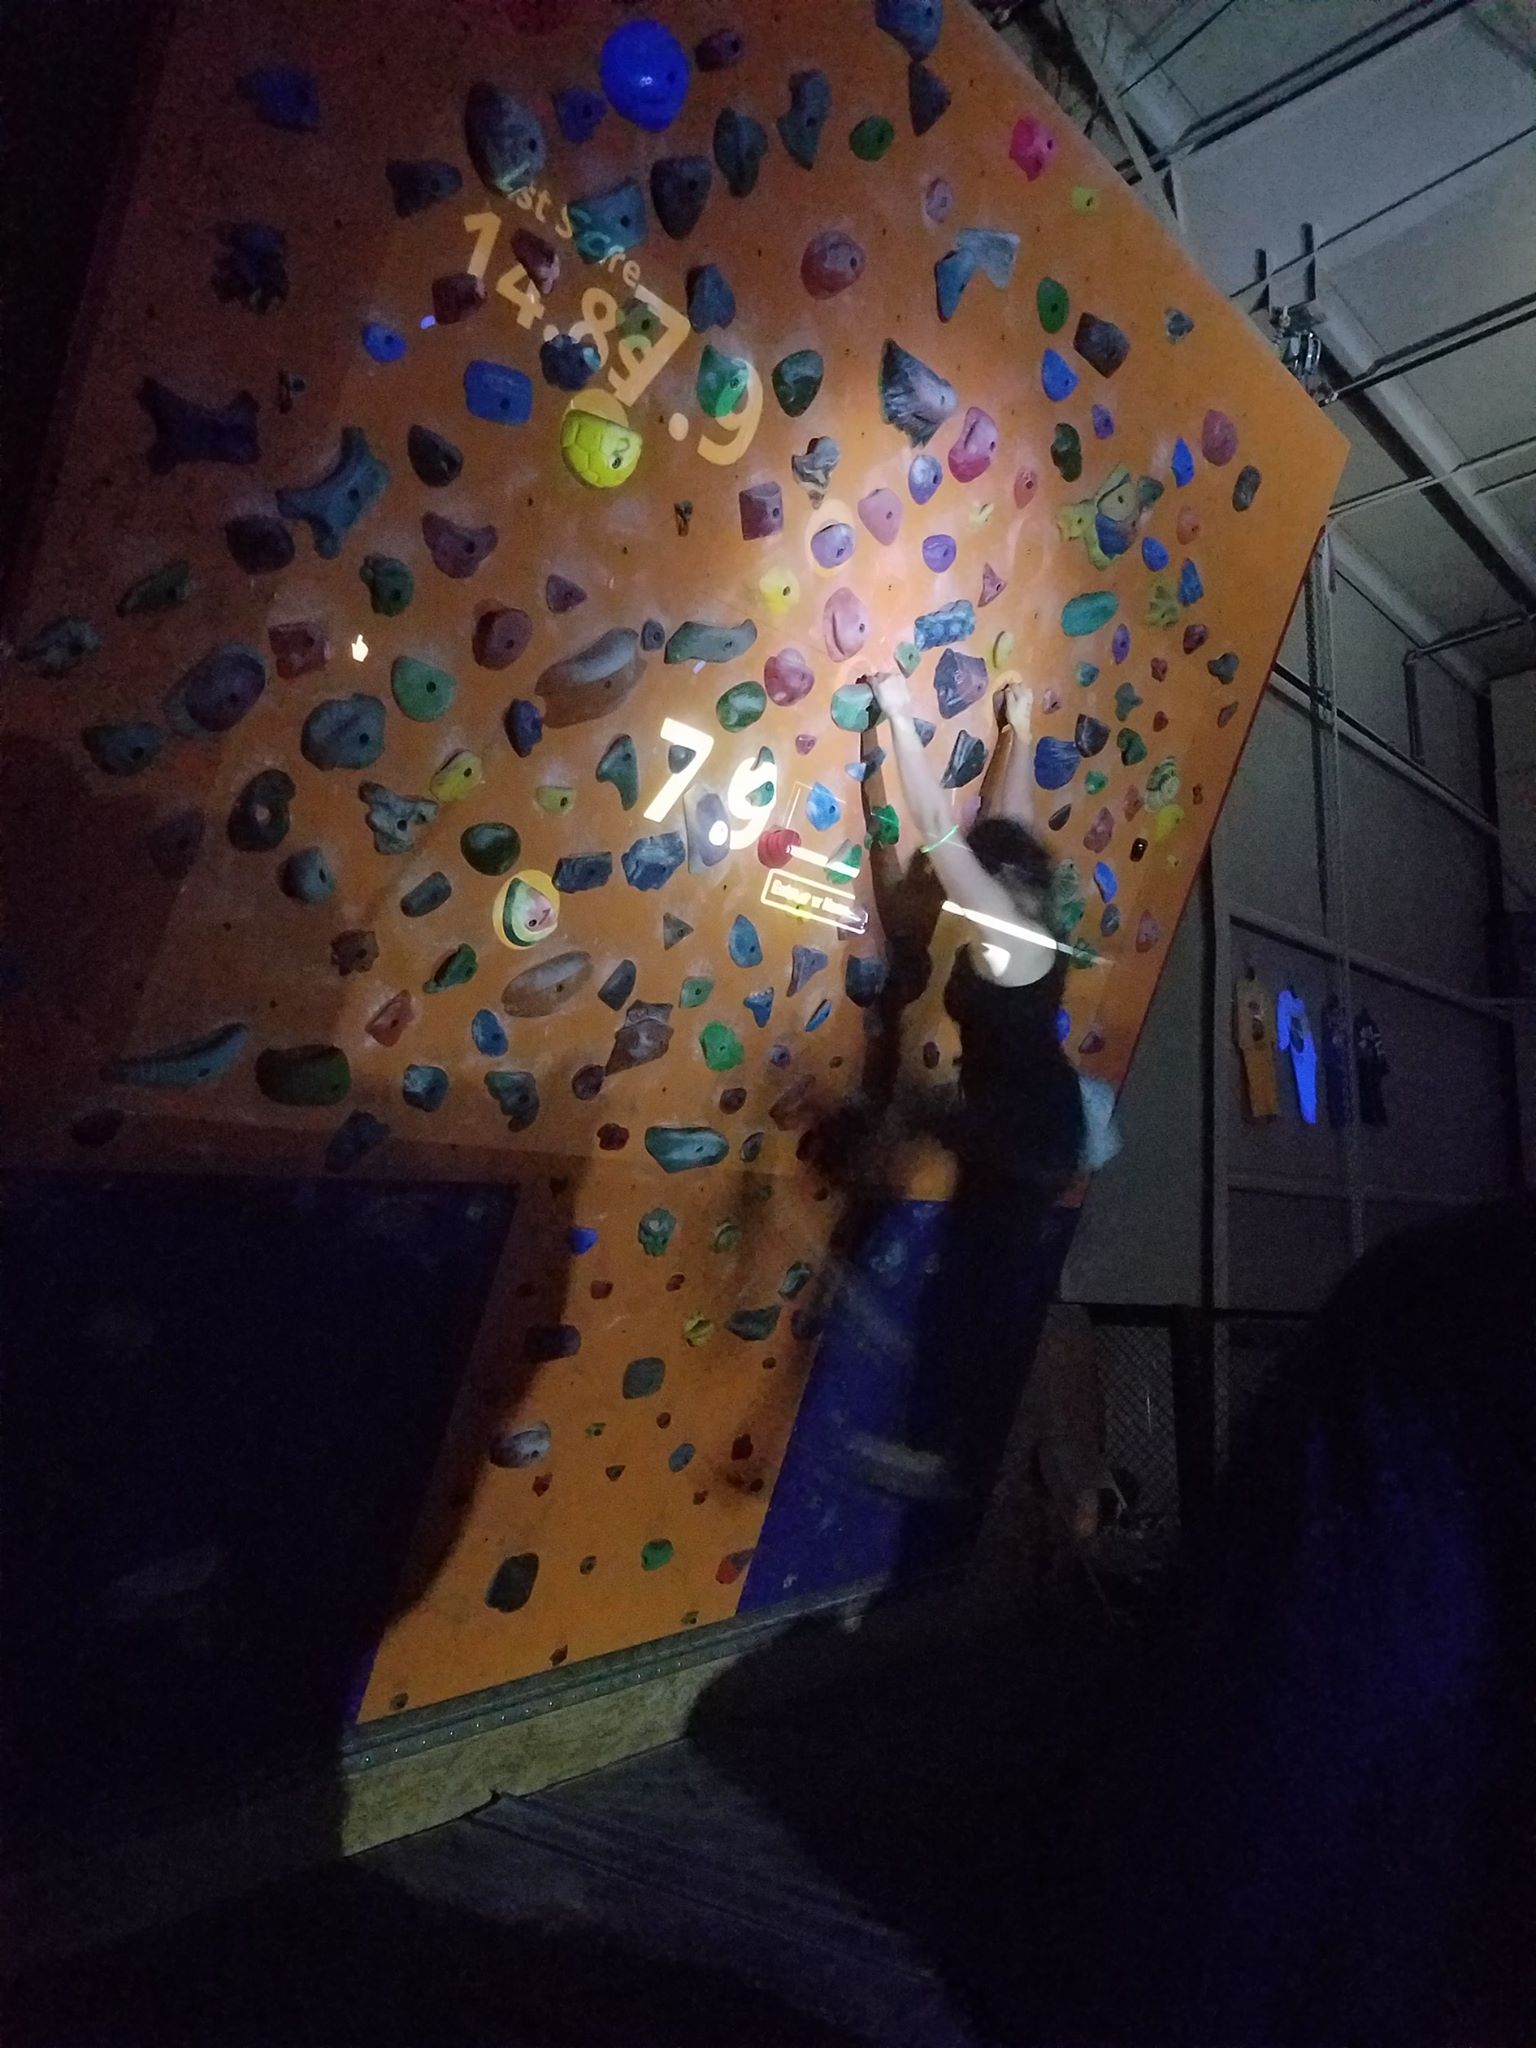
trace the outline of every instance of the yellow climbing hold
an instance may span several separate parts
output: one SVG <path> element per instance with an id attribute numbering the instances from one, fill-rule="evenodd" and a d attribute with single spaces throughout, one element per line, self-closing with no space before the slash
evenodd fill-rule
<path id="1" fill-rule="evenodd" d="M 636 469 L 643 446 L 640 434 L 628 425 L 575 406 L 563 418 L 561 433 L 562 455 L 572 474 L 586 486 L 603 489 L 616 487 L 628 481 Z"/>
<path id="2" fill-rule="evenodd" d="M 1097 211 L 1100 205 L 1100 195 L 1096 189 L 1085 186 L 1076 186 L 1072 191 L 1071 202 L 1075 211 L 1081 214 L 1091 214 Z"/>
<path id="3" fill-rule="evenodd" d="M 1158 842 L 1168 838 L 1183 821 L 1184 813 L 1181 806 L 1173 803 L 1154 812 L 1153 836 Z"/>
<path id="4" fill-rule="evenodd" d="M 986 501 L 972 508 L 969 515 L 969 522 L 972 529 L 978 530 L 991 522 L 996 507 L 993 501 Z"/>
<path id="5" fill-rule="evenodd" d="M 997 635 L 993 643 L 989 657 L 992 668 L 1002 682 L 1021 681 L 1022 677 L 1007 668 L 1016 645 L 1015 636 L 1010 630 L 1004 630 Z"/>
<path id="6" fill-rule="evenodd" d="M 450 757 L 432 778 L 429 784 L 429 793 L 440 805 L 463 799 L 484 782 L 484 769 L 479 757 L 467 751 L 461 750 Z"/>
<path id="7" fill-rule="evenodd" d="M 684 1337 L 689 1345 L 696 1348 L 709 1341 L 714 1334 L 715 1326 L 712 1320 L 703 1316 L 696 1315 L 686 1318 L 684 1325 Z"/>
<path id="8" fill-rule="evenodd" d="M 784 615 L 798 602 L 801 588 L 795 575 L 787 569 L 776 567 L 763 574 L 756 586 L 763 605 L 772 615 Z"/>

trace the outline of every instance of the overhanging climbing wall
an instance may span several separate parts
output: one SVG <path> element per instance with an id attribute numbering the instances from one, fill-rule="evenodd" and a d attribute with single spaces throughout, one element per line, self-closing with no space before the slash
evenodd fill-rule
<path id="1" fill-rule="evenodd" d="M 1037 778 L 1082 948 L 1066 1028 L 1087 1070 L 1121 1076 L 1343 458 L 1339 437 L 958 0 L 793 0 L 738 16 L 687 0 L 666 11 L 675 47 L 611 6 L 276 0 L 239 12 L 191 1 L 177 12 L 122 223 L 105 258 L 15 639 L 5 697 L 6 1157 L 97 1170 L 518 1180 L 522 1194 L 364 1714 L 425 1703 L 734 1612 L 813 1352 L 804 1286 L 827 1252 L 829 1193 L 795 1157 L 801 1111 L 856 1073 L 876 932 L 858 874 L 860 674 L 896 660 L 909 667 L 964 805 L 991 739 L 990 686 L 1012 668 L 1038 684 Z M 948 1048 L 935 996 L 911 1034 Z"/>

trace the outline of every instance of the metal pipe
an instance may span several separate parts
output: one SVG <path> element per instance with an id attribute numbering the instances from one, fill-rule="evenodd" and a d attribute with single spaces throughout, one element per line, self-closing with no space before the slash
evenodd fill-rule
<path id="1" fill-rule="evenodd" d="M 1334 519 L 1429 489 L 1469 478 L 1476 472 L 1495 462 L 1536 449 L 1536 436 L 1532 436 L 1460 463 L 1451 469 L 1403 479 L 1336 503 L 1329 514 Z M 1478 495 L 1487 496 L 1536 475 L 1536 470 L 1478 487 Z"/>
<path id="2" fill-rule="evenodd" d="M 1332 389 L 1322 402 L 1327 404 L 1438 362 L 1466 348 L 1536 319 L 1536 293 L 1530 293 L 1488 311 L 1413 346 L 1390 353 L 1347 382 Z"/>
<path id="3" fill-rule="evenodd" d="M 1424 658 L 1438 654 L 1445 650 L 1470 644 L 1536 623 L 1536 612 L 1526 612 L 1513 615 L 1449 634 L 1437 640 L 1409 649 L 1403 658 L 1405 669 Z"/>

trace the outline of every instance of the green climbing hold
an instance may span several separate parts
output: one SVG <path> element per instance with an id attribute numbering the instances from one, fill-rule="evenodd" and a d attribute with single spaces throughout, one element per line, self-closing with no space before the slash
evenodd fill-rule
<path id="1" fill-rule="evenodd" d="M 869 814 L 869 826 L 868 841 L 871 845 L 890 846 L 897 844 L 900 836 L 900 821 L 894 806 L 886 803 L 872 808 Z"/>
<path id="2" fill-rule="evenodd" d="M 88 621 L 78 616 L 68 616 L 52 620 L 18 649 L 18 659 L 34 667 L 40 675 L 55 677 L 69 673 L 88 655 L 99 652 L 101 644 L 99 636 Z"/>
<path id="3" fill-rule="evenodd" d="M 686 1009 L 698 1007 L 707 1001 L 714 988 L 713 979 L 704 977 L 688 977 L 682 982 L 679 998 L 679 1007 Z"/>
<path id="4" fill-rule="evenodd" d="M 780 407 L 789 418 L 796 418 L 802 415 L 814 401 L 820 390 L 824 376 L 824 364 L 821 355 L 815 350 L 805 349 L 792 352 L 777 363 L 772 372 L 773 388 Z"/>
<path id="5" fill-rule="evenodd" d="M 119 616 L 160 613 L 186 603 L 191 594 L 192 582 L 190 564 L 185 560 L 176 560 L 136 581 L 119 599 L 116 609 Z"/>
<path id="6" fill-rule="evenodd" d="M 1045 277 L 1038 282 L 1036 294 L 1037 313 L 1042 328 L 1048 333 L 1055 333 L 1061 330 L 1067 320 L 1070 302 L 1066 288 L 1053 278 Z"/>
<path id="7" fill-rule="evenodd" d="M 331 1106 L 345 1099 L 352 1082 L 347 1054 L 337 1046 L 303 1045 L 289 1048 L 268 1048 L 256 1058 L 256 1082 L 263 1096 L 283 1106 L 304 1107 Z"/>
<path id="8" fill-rule="evenodd" d="M 412 573 L 406 564 L 397 558 L 370 554 L 364 558 L 359 574 L 370 593 L 372 608 L 376 615 L 392 617 L 403 613 L 411 602 L 414 590 Z"/>
<path id="9" fill-rule="evenodd" d="M 641 1552 L 642 1570 L 650 1571 L 658 1569 L 669 1563 L 674 1555 L 674 1547 L 671 1541 L 666 1539 L 655 1539 L 643 1544 Z"/>
<path id="10" fill-rule="evenodd" d="M 521 853 L 520 835 L 511 825 L 497 822 L 488 822 L 469 827 L 462 833 L 460 844 L 464 859 L 478 873 L 489 876 L 501 876 L 510 872 L 516 865 Z"/>
<path id="11" fill-rule="evenodd" d="M 1063 481 L 1073 482 L 1082 476 L 1083 462 L 1080 435 L 1070 423 L 1061 422 L 1055 429 L 1050 448 L 1050 457 Z"/>
<path id="12" fill-rule="evenodd" d="M 735 1311 L 726 1321 L 726 1330 L 744 1341 L 760 1342 L 772 1335 L 778 1324 L 782 1311 L 778 1302 L 765 1307 Z"/>
<path id="13" fill-rule="evenodd" d="M 437 993 L 467 983 L 476 973 L 478 964 L 476 950 L 468 944 L 461 944 L 445 957 L 434 975 L 422 985 L 425 993 Z"/>
<path id="14" fill-rule="evenodd" d="M 1107 786 L 1108 778 L 1101 770 L 1090 770 L 1085 777 L 1085 790 L 1089 796 L 1100 794 Z"/>
<path id="15" fill-rule="evenodd" d="M 712 1338 L 715 1326 L 712 1320 L 700 1315 L 694 1315 L 685 1319 L 683 1329 L 685 1339 L 690 1346 L 697 1349 Z"/>
<path id="16" fill-rule="evenodd" d="M 739 1247 L 742 1241 L 742 1232 L 740 1224 L 734 1221 L 726 1221 L 717 1226 L 711 1237 L 710 1244 L 711 1250 L 718 1253 L 734 1251 Z"/>
<path id="17" fill-rule="evenodd" d="M 705 1026 L 700 1035 L 700 1043 L 707 1068 L 712 1072 L 726 1072 L 742 1064 L 744 1056 L 741 1040 L 729 1026 L 719 1022 L 712 1022 Z"/>
<path id="18" fill-rule="evenodd" d="M 617 792 L 624 810 L 632 809 L 639 797 L 639 775 L 636 747 L 630 734 L 621 734 L 612 740 L 604 751 L 595 771 L 595 780 L 613 786 Z"/>
<path id="19" fill-rule="evenodd" d="M 722 419 L 735 412 L 743 403 L 750 385 L 751 365 L 744 359 L 732 357 L 706 343 L 696 377 L 696 395 L 702 411 L 711 418 Z"/>
<path id="20" fill-rule="evenodd" d="M 664 1361 L 657 1357 L 645 1357 L 631 1361 L 625 1368 L 622 1383 L 623 1399 L 630 1400 L 649 1398 L 658 1393 L 664 1382 L 666 1369 Z"/>
<path id="21" fill-rule="evenodd" d="M 391 690 L 398 707 L 406 717 L 418 722 L 429 722 L 443 715 L 452 703 L 455 692 L 455 679 L 447 672 L 412 656 L 399 656 L 394 661 L 391 672 Z"/>
<path id="22" fill-rule="evenodd" d="M 788 1267 L 778 1290 L 782 1298 L 789 1300 L 797 1298 L 811 1278 L 813 1269 L 807 1261 L 797 1260 Z"/>
<path id="23" fill-rule="evenodd" d="M 677 1219 L 674 1213 L 663 1207 L 656 1207 L 646 1212 L 641 1218 L 637 1227 L 637 1237 L 643 1251 L 648 1257 L 661 1257 L 666 1251 L 677 1227 Z"/>
<path id="24" fill-rule="evenodd" d="M 921 661 L 922 652 L 914 643 L 903 641 L 898 642 L 894 650 L 894 657 L 898 667 L 904 676 L 911 676 Z"/>
<path id="25" fill-rule="evenodd" d="M 1146 758 L 1148 750 L 1144 739 L 1133 728 L 1125 727 L 1117 734 L 1116 741 L 1122 762 L 1125 766 L 1135 766 Z"/>
<path id="26" fill-rule="evenodd" d="M 1081 594 L 1069 600 L 1062 610 L 1061 625 L 1063 632 L 1070 637 L 1083 637 L 1100 629 L 1114 617 L 1118 609 L 1118 598 L 1112 591 L 1097 590 Z"/>
<path id="27" fill-rule="evenodd" d="M 755 723 L 762 716 L 767 704 L 766 692 L 761 684 L 755 681 L 744 681 L 734 685 L 719 697 L 716 704 L 716 715 L 723 729 L 731 733 L 743 731 Z"/>
<path id="28" fill-rule="evenodd" d="M 871 685 L 863 680 L 837 686 L 832 693 L 830 703 L 831 716 L 835 726 L 842 730 L 862 733 L 878 720 L 879 715 Z"/>
<path id="29" fill-rule="evenodd" d="M 665 1172 L 674 1173 L 716 1165 L 728 1155 L 729 1144 L 722 1134 L 704 1126 L 652 1126 L 647 1128 L 644 1138 L 645 1149 Z"/>
<path id="30" fill-rule="evenodd" d="M 849 134 L 849 146 L 855 156 L 866 162 L 878 162 L 892 147 L 895 137 L 894 125 L 887 117 L 871 115 L 858 122 Z"/>

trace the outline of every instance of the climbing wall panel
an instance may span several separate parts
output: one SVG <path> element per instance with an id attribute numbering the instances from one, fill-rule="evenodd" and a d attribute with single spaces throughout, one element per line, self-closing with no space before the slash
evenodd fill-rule
<path id="1" fill-rule="evenodd" d="M 522 1198 L 364 1713 L 423 1703 L 732 1612 L 804 1387 L 834 1204 L 795 1153 L 803 1123 L 856 1073 L 879 936 L 869 920 L 857 762 L 867 668 L 907 665 L 965 810 L 992 739 L 991 688 L 1014 670 L 1035 682 L 1039 816 L 1063 861 L 1059 906 L 1078 953 L 1062 1030 L 1088 1072 L 1121 1077 L 1343 458 L 1343 443 L 968 9 L 931 0 L 794 0 L 728 28 L 713 7 L 680 0 L 659 32 L 597 0 L 562 5 L 268 0 L 255 26 L 208 4 L 180 8 L 82 350 L 29 576 L 14 608 L 3 765 L 8 1006 L 4 1141 L 12 1158 L 135 1170 L 517 1179 Z M 936 1001 L 911 1030 L 931 1067 L 953 1050 Z M 939 1167 L 901 1163 L 910 1191 L 942 1191 Z"/>

